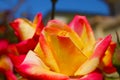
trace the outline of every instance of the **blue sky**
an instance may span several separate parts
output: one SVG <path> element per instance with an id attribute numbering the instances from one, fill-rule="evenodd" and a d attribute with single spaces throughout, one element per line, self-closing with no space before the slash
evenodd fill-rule
<path id="1" fill-rule="evenodd" d="M 109 9 L 105 2 L 102 2 L 105 0 L 58 0 L 56 5 L 56 9 L 58 9 L 55 11 L 70 12 L 82 13 L 93 14 L 107 15 L 111 14 L 109 12 Z M 48 13 L 49 12 L 51 11 L 51 0 L 25 0 L 25 1 L 21 6 L 17 12 L 15 13 L 16 17 L 20 17 L 21 12 L 27 11 L 33 14 L 34 15 L 39 12 L 40 12 L 44 15 L 42 16 L 46 16 Z M 19 0 L 4 0 L 0 0 L 0 6 L 1 4 L 0 11 L 4 10 L 9 9 L 10 9 L 15 6 L 18 1 Z M 6 1 L 8 2 L 6 3 L 5 1 Z"/>

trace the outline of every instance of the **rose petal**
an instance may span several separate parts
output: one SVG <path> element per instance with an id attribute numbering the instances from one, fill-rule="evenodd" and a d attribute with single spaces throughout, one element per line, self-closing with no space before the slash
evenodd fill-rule
<path id="1" fill-rule="evenodd" d="M 5 56 L 1 56 L 0 59 L 0 71 L 5 75 L 7 80 L 17 80 L 17 79 L 13 72 L 13 65 L 10 59 L 8 58 L 10 57 L 8 57 L 4 55 Z"/>
<path id="2" fill-rule="evenodd" d="M 86 61 L 87 57 L 81 52 L 80 44 L 81 46 L 80 41 L 78 35 L 77 36 L 75 32 L 74 32 L 68 27 L 64 24 L 60 22 L 57 21 L 57 22 L 53 20 L 54 21 L 50 21 L 47 26 L 44 30 L 44 34 L 45 38 L 48 43 L 48 45 L 49 45 L 53 55 L 54 55 L 55 58 L 59 67 L 61 73 L 66 74 L 70 76 L 74 74 L 74 73 L 81 64 L 85 62 L 83 61 Z M 68 67 L 68 66 L 72 66 L 73 67 Z M 62 25 L 59 24 L 61 23 Z M 67 45 L 68 47 L 65 46 Z M 47 51 L 46 49 L 45 51 Z"/>
<path id="3" fill-rule="evenodd" d="M 35 33 L 35 29 L 32 24 L 31 22 L 26 19 L 22 19 L 21 18 L 17 19 L 13 22 L 10 23 L 11 27 L 15 30 L 16 35 L 21 39 L 19 40 L 25 40 L 33 37 L 34 33 Z"/>
<path id="4" fill-rule="evenodd" d="M 52 20 L 48 22 L 47 27 L 46 29 L 45 27 L 45 31 L 46 31 L 50 34 L 59 35 L 57 36 L 62 36 L 69 37 L 76 46 L 77 47 L 81 50 L 85 48 L 85 47 L 80 37 L 71 29 L 65 24 L 59 21 L 55 20 Z M 56 32 L 56 30 L 57 30 L 57 31 Z"/>
<path id="5" fill-rule="evenodd" d="M 96 70 L 92 72 L 79 79 L 80 80 L 103 80 L 103 76 L 101 72 L 97 70 Z"/>
<path id="6" fill-rule="evenodd" d="M 116 43 L 112 42 L 111 42 L 107 50 L 106 49 L 105 55 L 102 60 L 101 68 L 103 68 L 102 70 L 106 73 L 109 74 L 111 74 L 117 71 L 115 67 L 113 66 L 112 61 L 112 57 L 114 53 L 116 47 Z M 104 67 L 102 67 L 102 66 L 103 66 Z"/>
<path id="7" fill-rule="evenodd" d="M 94 52 L 90 58 L 81 66 L 79 68 L 75 73 L 75 75 L 85 75 L 95 70 L 98 66 L 100 61 L 104 54 L 110 43 L 111 39 L 111 35 L 108 36 L 104 39 L 98 43 L 97 43 L 95 48 L 94 51 Z"/>
<path id="8" fill-rule="evenodd" d="M 57 73 L 55 73 L 49 70 L 49 69 L 42 61 L 34 52 L 30 51 L 29 51 L 25 59 L 17 69 L 17 70 L 21 75 L 30 80 L 66 80 L 69 78 L 67 76 Z"/>
<path id="9" fill-rule="evenodd" d="M 9 56 L 14 66 L 16 67 L 22 63 L 26 56 L 25 54 L 21 55 L 18 55 L 20 56 L 10 53 Z"/>
<path id="10" fill-rule="evenodd" d="M 72 30 L 65 24 L 59 21 L 55 20 L 52 20 L 48 22 L 47 26 L 44 30 L 49 34 L 54 35 L 66 37 L 69 37 L 75 45 L 75 46 L 81 50 L 81 52 L 89 58 L 93 52 L 94 47 L 95 43 L 95 41 L 90 42 L 90 44 L 89 46 L 88 43 L 86 44 L 88 45 L 86 45 L 82 43 L 85 43 L 89 41 L 86 41 L 84 42 L 80 36 L 77 35 L 79 34 L 77 34 Z"/>
<path id="11" fill-rule="evenodd" d="M 28 19 L 23 19 L 21 18 L 17 19 L 10 23 L 11 27 L 15 30 L 15 34 L 17 35 L 20 40 L 25 40 L 31 38 L 35 37 L 33 38 L 37 37 L 35 36 L 39 37 L 39 35 L 44 26 L 42 20 L 42 14 L 38 13 L 35 17 L 33 23 L 27 20 Z"/>
<path id="12" fill-rule="evenodd" d="M 89 59 L 79 67 L 77 71 L 76 71 L 74 75 L 77 76 L 82 75 L 86 75 L 91 72 L 93 71 L 98 67 L 99 63 L 99 58 L 95 58 L 91 59 L 89 61 Z"/>
<path id="13" fill-rule="evenodd" d="M 105 52 L 109 46 L 111 41 L 111 37 L 112 39 L 111 35 L 109 35 L 106 37 L 98 43 L 96 45 L 94 49 L 94 50 L 93 54 L 91 58 L 97 57 L 101 59 L 104 55 L 105 53 Z"/>
<path id="14" fill-rule="evenodd" d="M 76 15 L 72 21 L 71 21 L 69 25 L 71 29 L 72 29 L 81 37 L 85 44 L 88 40 L 90 43 L 95 43 L 95 40 L 93 32 L 90 25 L 89 24 L 89 23 L 86 18 L 87 17 L 83 16 Z M 87 40 L 87 41 L 86 42 L 86 40 Z"/>
<path id="15" fill-rule="evenodd" d="M 8 41 L 3 39 L 1 39 L 0 42 L 0 55 L 6 54 L 7 52 L 8 45 Z"/>
<path id="16" fill-rule="evenodd" d="M 13 66 L 11 60 L 8 58 L 10 57 L 8 57 L 4 55 L 0 57 L 0 68 L 6 70 L 11 70 L 12 72 Z"/>
<path id="17" fill-rule="evenodd" d="M 25 54 L 30 50 L 34 50 L 34 49 L 38 42 L 39 41 L 33 38 L 31 39 L 25 40 L 17 44 L 16 45 L 17 50 L 19 53 L 20 54 Z"/>
<path id="18" fill-rule="evenodd" d="M 41 59 L 47 64 L 45 65 L 47 65 L 54 71 L 59 72 L 59 69 L 53 54 L 53 50 L 52 52 L 50 45 L 49 46 L 48 42 L 46 42 L 45 38 L 41 33 L 39 41 L 40 42 L 40 46 L 42 47 L 40 47 L 42 51 L 43 52 L 39 54 L 42 54 L 39 56 L 43 56 L 45 57 Z"/>
<path id="19" fill-rule="evenodd" d="M 8 47 L 8 52 L 9 54 L 8 55 L 12 53 L 12 54 L 17 55 L 19 55 L 19 53 L 16 47 L 16 44 L 10 44 Z"/>
<path id="20" fill-rule="evenodd" d="M 42 14 L 40 13 L 38 13 L 35 17 L 33 21 L 33 24 L 36 29 L 35 33 L 36 35 L 40 35 L 40 33 L 42 30 L 44 26 L 43 22 L 42 21 Z"/>
<path id="21" fill-rule="evenodd" d="M 84 49 L 81 51 L 88 57 L 90 57 L 92 52 L 94 51 L 92 51 L 95 43 L 95 40 L 93 32 L 90 25 L 89 24 L 85 16 L 82 16 L 76 15 L 72 21 L 71 21 L 69 25 L 71 29 L 72 29 L 78 34 L 81 39 L 82 43 L 84 43 Z M 89 45 L 88 43 L 89 41 Z"/>
<path id="22" fill-rule="evenodd" d="M 112 57 L 114 53 L 116 47 L 116 43 L 112 42 L 111 42 L 108 48 L 105 53 L 105 56 L 103 58 L 103 62 L 105 66 L 111 66 L 112 64 Z"/>
<path id="23" fill-rule="evenodd" d="M 17 80 L 17 78 L 14 73 L 10 71 L 6 71 L 5 73 L 6 77 L 6 80 Z"/>

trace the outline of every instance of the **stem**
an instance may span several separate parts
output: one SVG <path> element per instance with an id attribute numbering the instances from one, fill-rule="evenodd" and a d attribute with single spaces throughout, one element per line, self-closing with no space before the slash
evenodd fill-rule
<path id="1" fill-rule="evenodd" d="M 54 19 L 55 13 L 55 5 L 57 1 L 58 0 L 51 0 L 52 2 L 52 8 L 51 19 Z"/>
<path id="2" fill-rule="evenodd" d="M 120 42 L 118 32 L 116 30 L 117 41 L 119 48 L 120 46 Z"/>

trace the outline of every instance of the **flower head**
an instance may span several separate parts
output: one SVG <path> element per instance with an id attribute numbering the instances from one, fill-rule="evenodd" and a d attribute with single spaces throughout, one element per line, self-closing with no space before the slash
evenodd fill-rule
<path id="1" fill-rule="evenodd" d="M 113 65 L 112 66 L 111 57 L 115 48 L 115 46 L 112 47 L 111 35 L 109 35 L 103 39 L 99 40 L 100 41 L 95 40 L 93 32 L 86 18 L 87 17 L 76 15 L 69 25 L 66 24 L 57 20 L 50 20 L 44 28 L 41 22 L 41 17 L 39 22 L 39 19 L 38 15 L 33 22 L 33 24 L 26 20 L 20 19 L 15 20 L 15 24 L 17 21 L 17 26 L 13 25 L 12 25 L 15 30 L 16 33 L 21 40 L 24 41 L 31 39 L 33 41 L 27 42 L 26 41 L 26 45 L 22 44 L 21 44 L 23 47 L 20 46 L 17 50 L 22 50 L 26 49 L 28 51 L 24 52 L 26 54 L 25 58 L 20 61 L 21 57 L 16 56 L 18 60 L 12 62 L 16 63 L 19 62 L 19 64 L 15 64 L 17 72 L 24 77 L 30 80 L 70 80 L 74 79 L 79 80 L 86 80 L 90 78 L 93 80 L 102 80 L 103 76 L 102 72 L 108 73 L 110 74 L 116 71 Z M 105 71 L 105 67 L 106 68 L 109 67 L 110 69 L 114 69 L 110 72 L 109 70 Z M 33 37 L 37 35 L 37 38 Z M 11 57 L 15 58 L 15 55 Z M 18 23 L 19 21 L 19 25 L 18 27 Z M 29 28 L 24 28 L 27 27 Z M 35 46 L 34 44 L 35 41 Z"/>

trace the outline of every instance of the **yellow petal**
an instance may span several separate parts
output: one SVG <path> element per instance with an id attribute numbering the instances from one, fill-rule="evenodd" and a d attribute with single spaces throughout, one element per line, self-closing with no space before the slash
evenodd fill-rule
<path id="1" fill-rule="evenodd" d="M 32 51 L 29 51 L 25 59 L 17 68 L 18 72 L 22 75 L 24 75 L 25 78 L 33 80 L 67 80 L 68 78 L 68 76 L 58 73 L 51 71 L 50 72 L 50 68 L 44 64 L 44 63 L 37 55 L 37 54 Z"/>
<path id="2" fill-rule="evenodd" d="M 116 47 L 116 43 L 112 42 L 111 42 L 105 53 L 105 55 L 102 60 L 105 66 L 111 66 L 112 64 L 112 57 L 114 53 Z"/>
<path id="3" fill-rule="evenodd" d="M 44 62 L 47 66 L 49 66 L 51 70 L 58 72 L 59 72 L 59 69 L 57 64 L 53 55 L 53 52 L 48 44 L 45 39 L 43 35 L 41 33 L 40 37 L 39 42 L 34 51 L 35 51 Z"/>
<path id="4" fill-rule="evenodd" d="M 71 21 L 69 25 L 71 29 L 72 28 L 80 37 L 81 39 L 82 37 L 82 39 L 86 44 L 88 40 L 90 43 L 91 45 L 91 43 L 95 43 L 95 38 L 91 27 L 85 16 L 82 16 L 76 15 L 72 21 Z"/>
<path id="5" fill-rule="evenodd" d="M 89 73 L 93 71 L 98 67 L 99 63 L 99 62 L 103 56 L 110 43 L 111 39 L 111 35 L 108 35 L 107 37 L 102 40 L 98 43 L 96 45 L 94 49 L 94 53 L 93 51 L 91 58 L 90 56 L 89 59 L 81 66 L 80 67 L 76 72 L 75 75 L 84 75 Z"/>
<path id="6" fill-rule="evenodd" d="M 38 56 L 37 58 L 37 54 L 36 54 L 32 51 L 30 50 L 27 54 L 27 55 L 25 59 L 21 64 L 21 65 L 26 64 L 32 64 L 38 66 L 40 67 L 38 68 L 43 68 L 49 70 L 49 67 L 46 66 Z"/>
<path id="7" fill-rule="evenodd" d="M 93 51 L 94 43 L 95 45 L 95 40 L 93 32 L 90 25 L 85 16 L 82 16 L 76 15 L 72 21 L 71 21 L 69 25 L 71 29 L 73 29 L 79 36 L 82 43 L 84 43 L 83 47 L 84 47 L 82 51 L 88 58 L 90 57 Z"/>
<path id="8" fill-rule="evenodd" d="M 25 40 L 29 38 L 32 38 L 35 32 L 35 29 L 30 21 L 27 21 L 29 20 L 18 18 L 20 19 L 18 19 L 13 22 L 18 22 L 19 33 L 21 38 L 21 40 Z"/>
<path id="9" fill-rule="evenodd" d="M 39 43 L 38 43 L 35 48 L 34 51 L 37 55 L 38 53 L 38 55 L 44 62 L 45 57 L 44 53 L 42 51 Z"/>
<path id="10" fill-rule="evenodd" d="M 35 17 L 33 21 L 33 27 L 36 29 L 35 34 L 36 35 L 38 35 L 39 36 L 44 26 L 42 19 L 42 14 L 40 13 L 38 13 Z"/>
<path id="11" fill-rule="evenodd" d="M 85 75 L 95 70 L 99 64 L 99 58 L 95 58 L 91 59 L 89 61 L 89 59 L 81 66 L 80 67 L 75 73 L 74 75 L 76 76 Z"/>
<path id="12" fill-rule="evenodd" d="M 81 39 L 77 34 L 78 33 L 76 33 L 71 29 L 69 28 L 71 27 L 69 27 L 65 24 L 59 21 L 55 20 L 53 20 L 49 21 L 49 23 L 47 25 L 48 28 L 45 28 L 45 32 L 46 31 L 50 34 L 59 35 L 57 36 L 62 36 L 69 37 L 76 46 L 77 48 L 78 46 L 78 49 L 82 50 L 82 49 L 86 47 L 86 45 L 85 47 Z"/>
<path id="13" fill-rule="evenodd" d="M 56 34 L 54 35 L 55 34 L 50 34 L 46 32 L 45 31 L 45 36 L 48 43 L 49 41 L 49 45 L 50 45 L 52 49 L 51 49 L 53 52 L 55 58 L 60 70 L 60 73 L 66 74 L 67 75 L 72 76 L 74 73 L 79 67 L 80 66 L 87 60 L 87 58 L 76 46 L 69 37 L 62 36 L 60 37 L 61 36 L 56 36 Z"/>

